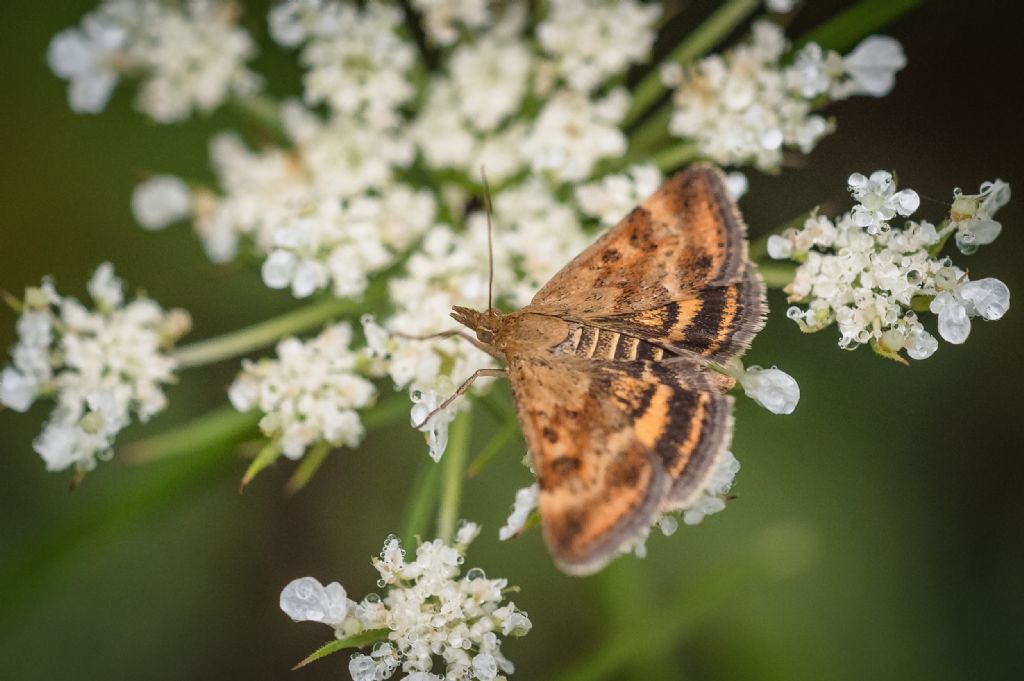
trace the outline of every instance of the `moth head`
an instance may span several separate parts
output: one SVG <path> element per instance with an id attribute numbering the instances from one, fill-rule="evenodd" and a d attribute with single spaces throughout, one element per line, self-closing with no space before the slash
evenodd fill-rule
<path id="1" fill-rule="evenodd" d="M 454 305 L 450 316 L 458 322 L 475 331 L 478 339 L 483 343 L 490 345 L 494 344 L 494 339 L 498 324 L 499 314 L 494 310 L 480 311 Z"/>

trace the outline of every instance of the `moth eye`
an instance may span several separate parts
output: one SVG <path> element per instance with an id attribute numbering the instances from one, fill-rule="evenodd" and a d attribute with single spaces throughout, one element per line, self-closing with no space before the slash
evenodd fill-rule
<path id="1" fill-rule="evenodd" d="M 493 340 L 494 335 L 492 331 L 487 329 L 478 329 L 477 334 L 479 340 L 484 343 L 491 344 Z"/>

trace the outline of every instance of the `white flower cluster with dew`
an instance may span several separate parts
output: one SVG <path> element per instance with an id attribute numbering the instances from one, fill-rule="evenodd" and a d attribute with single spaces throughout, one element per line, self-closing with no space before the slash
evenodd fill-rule
<path id="1" fill-rule="evenodd" d="M 379 557 L 373 560 L 384 595 L 373 593 L 357 602 L 349 598 L 344 588 L 336 581 L 325 586 L 311 576 L 292 581 L 280 594 L 280 607 L 295 621 L 315 621 L 332 627 L 338 640 L 369 632 L 380 632 L 380 639 L 368 654 L 358 653 L 351 657 L 349 668 L 353 681 L 381 681 L 401 672 L 403 680 L 502 681 L 515 669 L 501 652 L 502 638 L 526 636 L 532 625 L 527 615 L 504 597 L 509 590 L 506 579 L 490 579 L 477 567 L 460 574 L 466 548 L 480 530 L 474 523 L 461 525 L 453 546 L 437 540 L 418 545 L 414 561 L 406 561 L 406 553 L 395 536 L 388 538 Z M 444 669 L 439 675 L 433 671 L 440 661 Z"/>
<path id="2" fill-rule="evenodd" d="M 704 157 L 724 165 L 752 164 L 763 170 L 777 170 L 781 165 L 784 148 L 795 148 L 806 154 L 834 127 L 832 122 L 814 112 L 821 100 L 835 100 L 859 94 L 882 96 L 891 91 L 895 81 L 895 73 L 905 66 L 906 60 L 899 43 L 893 39 L 879 36 L 869 37 L 844 58 L 813 43 L 802 47 L 791 64 L 783 62 L 788 46 L 781 28 L 767 20 L 754 23 L 750 40 L 721 55 L 710 55 L 684 71 L 663 70 L 663 79 L 675 89 L 670 131 L 676 136 L 693 140 Z"/>
<path id="3" fill-rule="evenodd" d="M 375 386 L 360 374 L 362 358 L 351 349 L 352 329 L 347 323 L 340 323 L 328 327 L 316 337 L 306 342 L 291 337 L 278 343 L 276 359 L 264 358 L 257 361 L 245 360 L 241 371 L 229 389 L 229 398 L 234 407 L 242 412 L 257 409 L 264 414 L 259 424 L 263 433 L 270 438 L 279 438 L 282 453 L 290 459 L 299 459 L 312 444 L 324 441 L 332 445 L 354 447 L 362 440 L 364 429 L 356 410 L 373 405 L 376 395 Z"/>
<path id="4" fill-rule="evenodd" d="M 787 313 L 805 331 L 818 331 L 835 323 L 840 331 L 839 347 L 852 349 L 867 342 L 880 354 L 903 361 L 901 351 L 916 361 L 931 356 L 939 346 L 936 337 L 925 328 L 918 314 L 929 310 L 936 315 L 938 335 L 949 343 L 964 343 L 970 332 L 972 318 L 999 320 L 1009 308 L 1009 289 L 1001 281 L 991 278 L 976 280 L 939 253 L 946 240 L 954 234 L 965 252 L 973 252 L 979 244 L 991 242 L 1002 228 L 993 218 L 997 209 L 1009 201 L 1010 189 L 1003 181 L 986 182 L 976 196 L 955 191 L 951 216 L 938 227 L 926 221 L 907 221 L 901 226 L 892 224 L 893 218 L 910 216 L 919 206 L 919 197 L 911 190 L 897 191 L 892 174 L 880 170 L 869 177 L 856 173 L 849 177 L 850 191 L 859 204 L 835 220 L 816 213 L 807 219 L 801 229 L 792 229 L 768 239 L 768 255 L 778 259 L 792 259 L 801 263 L 792 282 L 785 289 L 793 305 Z"/>
<path id="5" fill-rule="evenodd" d="M 135 106 L 161 124 L 185 120 L 195 111 L 206 113 L 218 107 L 231 95 L 249 95 L 259 90 L 260 80 L 245 64 L 255 56 L 255 44 L 250 35 L 237 25 L 240 7 L 237 3 L 218 0 L 199 0 L 164 2 L 157 0 L 104 0 L 99 7 L 85 16 L 78 27 L 65 29 L 53 37 L 49 46 L 48 59 L 51 71 L 69 82 L 69 104 L 77 113 L 98 113 L 104 109 L 120 78 L 132 78 L 140 80 Z"/>
<path id="6" fill-rule="evenodd" d="M 18 341 L 11 351 L 11 364 L 0 373 L 0 403 L 19 412 L 27 411 L 37 399 L 53 399 L 55 406 L 32 448 L 44 459 L 47 469 L 55 472 L 73 466 L 82 471 L 93 469 L 97 460 L 111 457 L 115 436 L 135 418 L 145 422 L 167 406 L 163 386 L 174 381 L 175 361 L 170 354 L 173 343 L 191 327 L 188 314 L 180 310 L 164 311 L 157 303 L 141 296 L 126 302 L 123 282 L 115 276 L 111 264 L 103 263 L 92 277 L 87 287 L 95 307 L 91 310 L 73 298 L 60 295 L 49 280 L 25 293 L 17 326 Z"/>

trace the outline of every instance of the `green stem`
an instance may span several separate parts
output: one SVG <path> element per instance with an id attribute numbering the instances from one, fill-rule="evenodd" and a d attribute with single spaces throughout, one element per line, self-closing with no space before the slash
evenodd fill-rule
<path id="1" fill-rule="evenodd" d="M 290 142 L 283 127 L 280 116 L 280 104 L 268 96 L 259 94 L 252 94 L 244 96 L 237 96 L 230 99 L 229 103 L 241 116 L 254 122 L 261 127 L 278 142 Z"/>
<path id="2" fill-rule="evenodd" d="M 761 274 L 767 287 L 773 289 L 782 289 L 793 281 L 795 273 L 798 264 L 792 262 L 786 261 L 764 260 L 757 263 L 758 270 Z"/>
<path id="3" fill-rule="evenodd" d="M 452 543 L 459 511 L 471 426 L 471 412 L 468 410 L 456 418 L 450 426 L 448 446 L 442 461 L 442 489 L 437 521 L 437 536 L 446 543 Z"/>
<path id="4" fill-rule="evenodd" d="M 483 469 L 499 452 L 503 450 L 518 432 L 518 421 L 510 415 L 495 434 L 482 449 L 480 453 L 470 464 L 466 470 L 466 478 L 472 478 L 479 474 Z"/>
<path id="5" fill-rule="evenodd" d="M 285 488 L 285 493 L 290 496 L 295 494 L 302 490 L 309 482 L 326 460 L 333 448 L 331 444 L 325 441 L 319 441 L 305 453 L 286 483 Z"/>
<path id="6" fill-rule="evenodd" d="M 664 172 L 669 172 L 689 163 L 699 158 L 700 154 L 695 144 L 687 142 L 683 142 L 661 150 L 654 154 L 652 158 L 657 166 Z"/>
<path id="7" fill-rule="evenodd" d="M 242 413 L 229 406 L 221 406 L 192 420 L 144 439 L 127 444 L 122 449 L 122 457 L 131 464 L 144 464 L 192 453 L 197 447 L 197 443 L 225 441 L 254 429 L 259 419 L 259 414 L 255 412 Z"/>
<path id="8" fill-rule="evenodd" d="M 761 5 L 761 0 L 728 0 L 675 48 L 666 61 L 672 61 L 684 66 L 699 57 L 721 41 Z M 660 69 L 657 65 L 638 84 L 633 94 L 633 102 L 622 124 L 624 128 L 639 119 L 659 98 L 665 89 L 660 77 Z"/>
<path id="9" fill-rule="evenodd" d="M 851 47 L 864 37 L 892 23 L 917 6 L 925 0 L 861 0 L 836 16 L 813 29 L 794 43 L 795 50 L 810 42 L 816 43 L 825 49 L 844 51 Z"/>
<path id="10" fill-rule="evenodd" d="M 425 456 L 413 482 L 411 491 L 407 496 L 407 502 L 402 515 L 401 527 L 399 535 L 403 544 L 407 547 L 415 546 L 416 537 L 422 537 L 427 529 L 428 519 L 436 503 L 438 492 L 438 481 L 440 477 L 441 466 Z"/>
<path id="11" fill-rule="evenodd" d="M 318 327 L 328 320 L 344 315 L 354 315 L 369 308 L 368 300 L 359 302 L 331 297 L 308 305 L 279 316 L 221 336 L 197 342 L 178 348 L 173 355 L 181 369 L 203 366 L 244 355 L 272 344 L 284 337 Z"/>

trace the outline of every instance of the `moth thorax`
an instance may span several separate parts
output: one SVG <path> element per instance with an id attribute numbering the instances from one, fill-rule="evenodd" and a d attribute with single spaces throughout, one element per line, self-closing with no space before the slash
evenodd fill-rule
<path id="1" fill-rule="evenodd" d="M 489 345 L 493 344 L 498 325 L 499 314 L 492 309 L 481 311 L 454 305 L 450 316 L 458 322 L 475 331 L 477 337 L 481 342 Z"/>

